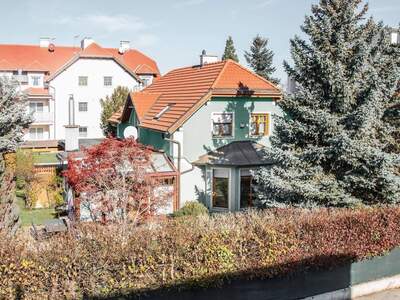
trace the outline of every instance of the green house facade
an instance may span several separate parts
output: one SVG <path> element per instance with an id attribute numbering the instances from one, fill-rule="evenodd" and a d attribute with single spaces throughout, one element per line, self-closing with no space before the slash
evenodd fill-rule
<path id="1" fill-rule="evenodd" d="M 231 61 L 202 66 L 197 69 L 193 67 L 180 69 L 167 74 L 142 92 L 131 94 L 124 109 L 125 116 L 117 126 L 117 135 L 123 138 L 128 127 L 137 127 L 137 138 L 139 142 L 165 152 L 180 170 L 180 192 L 179 203 L 182 207 L 186 201 L 195 201 L 203 203 L 210 209 L 216 211 L 235 211 L 252 205 L 252 170 L 260 166 L 269 164 L 262 155 L 264 147 L 270 147 L 270 139 L 274 126 L 274 115 L 282 116 L 282 112 L 276 103 L 280 99 L 281 91 L 270 83 Z M 215 78 L 210 79 L 210 86 L 205 85 L 203 93 L 199 93 L 198 99 L 194 97 L 210 72 L 215 72 Z M 145 110 L 140 106 L 144 104 L 150 106 Z"/>

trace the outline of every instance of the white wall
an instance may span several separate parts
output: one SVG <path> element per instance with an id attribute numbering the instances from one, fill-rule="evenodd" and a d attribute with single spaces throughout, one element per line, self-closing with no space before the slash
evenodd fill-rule
<path id="1" fill-rule="evenodd" d="M 100 120 L 101 110 L 100 99 L 107 95 L 111 95 L 115 87 L 119 85 L 126 86 L 131 89 L 139 84 L 135 79 L 112 59 L 95 59 L 81 58 L 50 82 L 50 86 L 55 88 L 50 88 L 51 93 L 55 91 L 56 99 L 55 108 L 56 112 L 55 129 L 55 139 L 65 139 L 65 130 L 64 126 L 68 124 L 68 102 L 70 93 L 74 95 L 75 105 L 75 121 L 76 125 L 88 127 L 88 134 L 87 138 L 100 138 L 104 136 L 100 127 Z M 88 86 L 78 86 L 78 76 L 88 76 Z M 78 102 L 88 102 L 88 112 L 78 112 Z M 112 76 L 112 86 L 104 86 L 103 76 Z"/>

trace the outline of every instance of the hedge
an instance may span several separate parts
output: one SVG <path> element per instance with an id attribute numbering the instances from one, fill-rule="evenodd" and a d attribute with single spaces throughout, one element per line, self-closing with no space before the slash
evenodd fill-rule
<path id="1" fill-rule="evenodd" d="M 126 228 L 90 224 L 82 225 L 69 233 L 40 242 L 27 241 L 26 235 L 15 238 L 3 236 L 0 246 L 0 298 L 14 298 L 16 294 L 24 299 L 75 299 L 98 296 L 108 297 L 113 295 L 138 294 L 155 289 L 165 289 L 215 286 L 234 278 L 271 278 L 277 276 L 285 276 L 311 269 L 328 268 L 348 262 L 380 255 L 400 245 L 400 207 L 375 207 L 374 208 L 305 210 L 293 209 L 262 211 L 252 211 L 233 214 L 206 215 L 198 217 L 184 217 L 155 222 L 138 228 Z"/>

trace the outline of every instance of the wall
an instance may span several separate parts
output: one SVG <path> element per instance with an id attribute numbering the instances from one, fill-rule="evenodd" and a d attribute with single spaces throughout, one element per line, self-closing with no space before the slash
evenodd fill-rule
<path id="1" fill-rule="evenodd" d="M 191 161 L 195 161 L 202 155 L 209 151 L 230 143 L 231 141 L 248 140 L 254 140 L 267 146 L 270 145 L 269 137 L 265 137 L 261 139 L 252 138 L 249 133 L 249 126 L 250 114 L 258 112 L 263 113 L 265 112 L 278 115 L 283 115 L 280 109 L 272 99 L 260 98 L 253 98 L 240 97 L 236 98 L 214 98 L 201 108 L 183 125 L 184 143 L 184 156 Z M 213 112 L 234 112 L 234 136 L 231 138 L 212 138 L 212 126 L 211 117 Z M 274 125 L 273 118 L 271 118 L 271 133 Z M 245 128 L 240 128 L 241 123 L 245 124 Z"/>
<path id="2" fill-rule="evenodd" d="M 56 100 L 56 134 L 55 139 L 65 139 L 65 130 L 64 126 L 68 124 L 68 101 L 70 93 L 74 95 L 75 105 L 75 121 L 77 125 L 88 127 L 88 138 L 102 138 L 103 134 L 100 125 L 100 120 L 101 110 L 100 99 L 107 95 L 111 95 L 115 87 L 119 85 L 126 86 L 131 89 L 138 85 L 137 81 L 127 72 L 112 59 L 97 59 L 81 58 L 73 64 L 53 80 L 49 84 L 55 88 Z M 78 76 L 88 76 L 88 86 L 78 86 Z M 88 112 L 78 112 L 78 102 L 88 102 Z M 103 76 L 112 76 L 112 86 L 104 86 Z"/>
<path id="3" fill-rule="evenodd" d="M 269 137 L 265 137 L 258 139 L 251 137 L 249 133 L 249 122 L 251 113 L 266 113 L 282 115 L 282 111 L 280 109 L 272 99 L 239 97 L 240 98 L 217 98 L 210 101 L 196 112 L 182 127 L 180 131 L 183 135 L 182 156 L 191 162 L 196 161 L 200 156 L 205 154 L 210 151 L 234 141 L 247 140 L 254 140 L 267 146 L 270 145 Z M 204 203 L 210 208 L 211 203 L 211 192 L 209 189 L 211 185 L 211 180 L 206 184 L 205 169 L 196 167 L 194 171 L 183 175 L 181 178 L 181 206 L 187 200 L 197 200 Z M 213 112 L 234 112 L 234 137 L 221 139 L 212 137 L 212 126 L 211 117 Z M 231 175 L 231 191 L 236 191 L 235 187 L 238 183 L 238 169 L 232 168 Z M 230 210 L 238 210 L 239 193 L 232 193 L 230 199 Z M 271 116 L 270 132 L 273 131 L 274 122 Z M 212 176 L 208 168 L 207 177 Z M 240 128 L 241 123 L 245 124 L 245 128 Z"/>

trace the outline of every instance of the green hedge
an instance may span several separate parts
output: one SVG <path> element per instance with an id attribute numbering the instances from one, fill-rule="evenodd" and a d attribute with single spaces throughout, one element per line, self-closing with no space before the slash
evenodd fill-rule
<path id="1" fill-rule="evenodd" d="M 78 299 L 87 296 L 108 296 L 116 294 L 132 293 L 161 288 L 186 287 L 198 286 L 205 287 L 217 285 L 232 278 L 243 276 L 247 278 L 268 278 L 291 274 L 312 268 L 326 268 L 348 262 L 382 254 L 400 245 L 400 208 L 394 207 L 326 210 L 322 209 L 311 211 L 294 209 L 265 211 L 257 212 L 253 211 L 234 214 L 205 215 L 197 218 L 178 218 L 159 222 L 137 228 L 109 227 L 92 224 L 83 225 L 69 233 L 40 243 L 20 238 L 14 239 L 3 236 L 0 245 L 0 299 L 15 297 L 16 293 L 23 294 L 26 299 Z"/>

